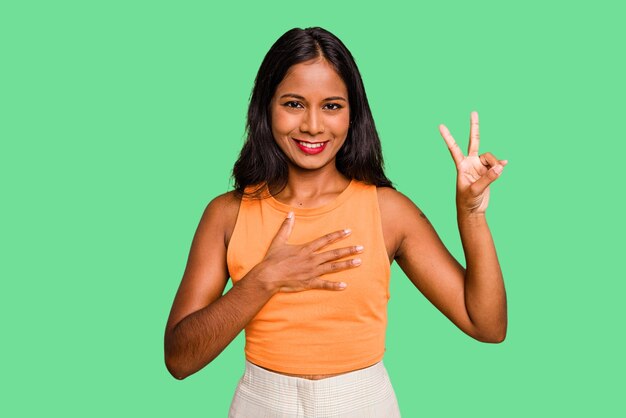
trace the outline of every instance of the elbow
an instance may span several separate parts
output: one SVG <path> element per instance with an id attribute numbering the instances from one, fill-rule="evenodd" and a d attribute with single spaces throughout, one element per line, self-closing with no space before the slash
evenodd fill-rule
<path id="1" fill-rule="evenodd" d="M 182 370 L 178 364 L 177 357 L 174 353 L 172 347 L 171 341 L 171 337 L 166 334 L 164 344 L 164 362 L 167 370 L 171 376 L 178 380 L 183 380 L 186 376 L 182 371 Z"/>
<path id="2" fill-rule="evenodd" d="M 183 380 L 191 374 L 187 372 L 181 367 L 177 364 L 176 360 L 166 353 L 165 358 L 165 365 L 167 369 L 171 376 L 178 380 Z"/>
<path id="3" fill-rule="evenodd" d="M 215 353 L 212 346 L 208 346 L 208 353 L 196 353 L 186 344 L 181 344 L 180 340 L 171 335 L 166 335 L 164 347 L 164 359 L 165 365 L 169 373 L 177 380 L 183 380 L 189 376 L 194 374 L 213 361 L 219 352 Z"/>
<path id="4" fill-rule="evenodd" d="M 505 340 L 506 336 L 506 329 L 504 329 L 497 332 L 493 332 L 488 334 L 486 334 L 475 337 L 478 340 L 485 343 L 497 344 L 501 343 Z"/>
<path id="5" fill-rule="evenodd" d="M 171 376 L 178 380 L 183 380 L 197 372 L 213 360 L 215 356 L 213 356 L 205 363 L 199 363 L 186 355 L 176 350 L 166 348 L 164 358 L 166 367 Z"/>
<path id="6" fill-rule="evenodd" d="M 194 368 L 178 359 L 173 356 L 166 354 L 165 359 L 165 365 L 167 369 L 171 376 L 177 380 L 183 380 L 197 372 L 200 369 Z"/>
<path id="7" fill-rule="evenodd" d="M 165 342 L 164 351 L 164 360 L 166 368 L 172 377 L 178 380 L 182 380 L 194 373 L 190 371 L 185 366 L 184 361 L 184 357 L 176 350 L 171 342 L 171 340 L 166 338 Z"/>
<path id="8" fill-rule="evenodd" d="M 488 322 L 483 322 L 480 326 L 474 323 L 474 327 L 472 328 L 470 336 L 481 342 L 495 344 L 503 343 L 506 338 L 508 326 L 508 319 L 506 314 L 496 319 Z"/>
<path id="9" fill-rule="evenodd" d="M 506 325 L 498 329 L 486 330 L 481 332 L 479 331 L 475 332 L 470 336 L 478 341 L 486 343 L 497 344 L 502 343 L 505 339 L 507 334 L 507 330 Z"/>
<path id="10" fill-rule="evenodd" d="M 503 333 L 494 335 L 489 337 L 490 338 L 483 339 L 480 341 L 487 343 L 497 344 L 501 343 L 505 340 L 506 336 L 506 332 Z"/>

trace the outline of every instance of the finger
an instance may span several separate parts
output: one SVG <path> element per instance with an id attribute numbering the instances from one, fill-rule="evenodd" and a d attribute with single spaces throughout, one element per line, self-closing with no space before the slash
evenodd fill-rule
<path id="1" fill-rule="evenodd" d="M 487 153 L 482 154 L 478 157 L 483 165 L 490 168 L 500 164 L 500 162 L 492 153 L 487 152 Z"/>
<path id="2" fill-rule="evenodd" d="M 323 236 L 307 244 L 308 247 L 313 251 L 317 251 L 325 247 L 330 244 L 339 240 L 347 236 L 351 233 L 351 229 L 343 229 L 345 230 L 336 231 L 332 233 Z"/>
<path id="3" fill-rule="evenodd" d="M 363 251 L 363 246 L 354 246 L 350 247 L 347 247 L 331 250 L 321 253 L 318 255 L 320 262 L 320 264 L 325 263 L 329 261 L 336 260 L 352 255 L 358 254 Z"/>
<path id="4" fill-rule="evenodd" d="M 335 282 L 319 279 L 315 279 L 310 282 L 311 289 L 335 290 L 342 290 L 347 287 L 347 283 L 343 282 Z"/>
<path id="5" fill-rule="evenodd" d="M 352 268 L 357 267 L 363 262 L 360 258 L 351 259 L 351 260 L 329 262 L 320 266 L 320 274 L 329 274 L 341 271 Z"/>
<path id="6" fill-rule="evenodd" d="M 493 154 L 489 153 L 484 153 L 479 156 L 479 161 L 480 159 L 481 164 L 487 168 L 491 168 L 496 166 L 497 165 L 505 166 L 508 164 L 508 160 L 498 160 Z"/>
<path id="7" fill-rule="evenodd" d="M 503 170 L 503 166 L 499 164 L 491 168 L 475 182 L 470 186 L 470 190 L 473 196 L 477 196 L 484 192 L 487 187 L 494 181 L 499 178 Z"/>
<path id="8" fill-rule="evenodd" d="M 451 154 L 456 166 L 460 164 L 464 157 L 464 156 L 460 148 L 450 133 L 448 129 L 445 125 L 441 124 L 439 127 L 440 133 L 445 141 Z"/>
<path id="9" fill-rule="evenodd" d="M 468 156 L 474 156 L 478 155 L 479 145 L 480 139 L 479 128 L 479 124 L 478 113 L 474 111 L 475 112 L 471 112 L 469 148 L 468 149 Z"/>
<path id="10" fill-rule="evenodd" d="M 293 212 L 289 212 L 287 216 L 284 220 L 279 229 L 272 242 L 271 247 L 276 243 L 286 243 L 290 235 L 293 228 L 293 225 L 295 221 L 295 217 Z"/>

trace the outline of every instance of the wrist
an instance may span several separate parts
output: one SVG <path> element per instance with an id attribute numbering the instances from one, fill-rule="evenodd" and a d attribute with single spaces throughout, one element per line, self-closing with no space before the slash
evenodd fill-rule
<path id="1" fill-rule="evenodd" d="M 246 276 L 251 280 L 258 289 L 260 291 L 270 297 L 278 292 L 278 288 L 275 284 L 270 278 L 269 273 L 263 262 L 261 262 L 254 267 Z"/>
<path id="2" fill-rule="evenodd" d="M 486 223 L 486 212 L 474 212 L 461 210 L 457 210 L 457 219 L 459 223 L 465 223 L 469 225 L 481 225 Z"/>

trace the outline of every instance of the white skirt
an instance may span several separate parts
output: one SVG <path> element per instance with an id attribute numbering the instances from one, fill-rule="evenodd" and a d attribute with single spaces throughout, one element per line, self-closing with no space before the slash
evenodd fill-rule
<path id="1" fill-rule="evenodd" d="M 367 368 L 323 379 L 313 380 L 275 373 L 260 367 L 246 360 L 244 374 L 239 382 L 230 407 L 229 418 L 325 418 L 333 417 L 352 418 L 399 418 L 400 413 L 396 397 L 386 369 L 381 361 Z"/>

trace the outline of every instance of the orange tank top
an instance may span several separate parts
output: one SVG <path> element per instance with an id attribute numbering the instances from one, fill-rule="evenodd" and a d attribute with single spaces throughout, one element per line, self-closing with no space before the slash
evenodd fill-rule
<path id="1" fill-rule="evenodd" d="M 263 259 L 271 242 L 289 211 L 294 211 L 295 222 L 288 244 L 301 244 L 309 242 L 325 234 L 347 228 L 353 230 L 349 236 L 326 247 L 320 251 L 362 244 L 365 250 L 357 256 L 363 261 L 359 267 L 321 276 L 326 280 L 347 282 L 347 288 L 341 291 L 313 290 L 291 293 L 275 293 L 245 328 L 245 355 L 248 360 L 260 366 L 286 373 L 297 374 L 329 374 L 345 372 L 369 366 L 381 360 L 384 354 L 389 292 L 390 265 L 384 242 L 376 187 L 352 180 L 348 186 L 334 201 L 317 208 L 297 208 L 281 203 L 270 196 L 263 199 L 242 199 L 237 220 L 227 251 L 227 265 L 234 285 Z"/>

